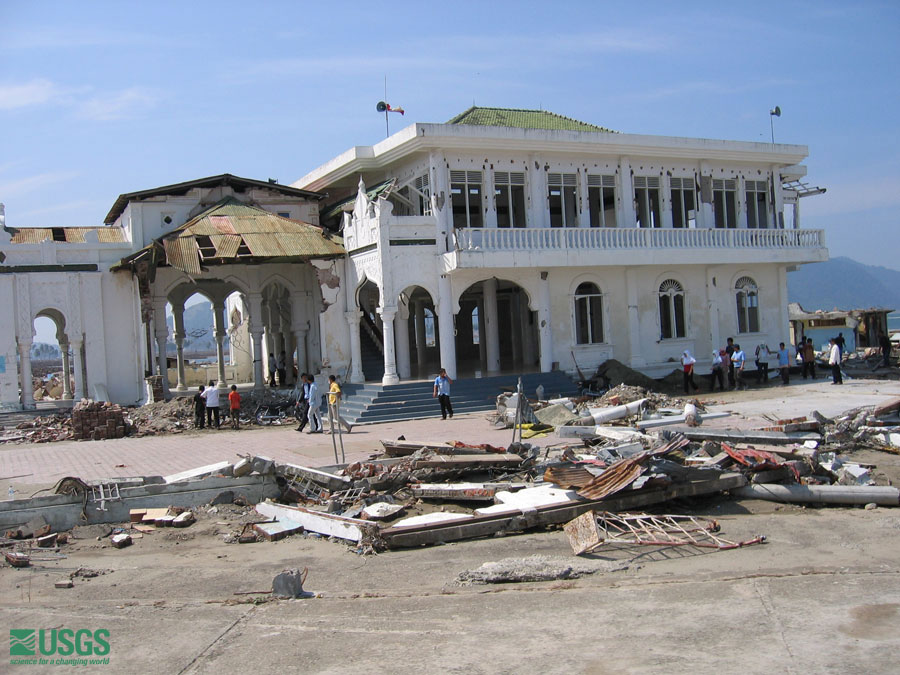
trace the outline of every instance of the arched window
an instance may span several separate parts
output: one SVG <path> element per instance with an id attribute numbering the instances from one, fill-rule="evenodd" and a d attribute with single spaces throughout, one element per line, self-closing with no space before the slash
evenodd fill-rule
<path id="1" fill-rule="evenodd" d="M 686 334 L 685 311 L 685 298 L 683 288 L 680 283 L 672 279 L 667 279 L 659 286 L 659 303 L 660 335 L 661 339 L 685 338 Z"/>
<path id="2" fill-rule="evenodd" d="M 579 285 L 576 290 L 574 300 L 576 339 L 576 344 L 592 344 L 604 342 L 602 310 L 602 295 L 599 288 L 593 283 L 586 282 Z"/>
<path id="3" fill-rule="evenodd" d="M 748 276 L 742 276 L 735 284 L 738 325 L 738 333 L 754 333 L 759 332 L 758 288 L 756 282 Z"/>

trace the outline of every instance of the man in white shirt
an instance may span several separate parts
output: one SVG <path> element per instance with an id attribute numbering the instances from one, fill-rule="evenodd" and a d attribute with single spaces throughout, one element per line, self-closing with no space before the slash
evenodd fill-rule
<path id="1" fill-rule="evenodd" d="M 839 344 L 837 343 L 836 339 L 832 338 L 829 341 L 830 347 L 829 364 L 831 368 L 833 380 L 832 384 L 842 384 L 841 360 L 842 355 Z"/>
<path id="2" fill-rule="evenodd" d="M 747 389 L 747 385 L 744 381 L 744 369 L 746 357 L 740 345 L 734 344 L 734 351 L 731 357 L 735 375 L 735 390 Z"/>
<path id="3" fill-rule="evenodd" d="M 219 397 L 219 392 L 213 380 L 209 380 L 209 386 L 200 394 L 206 402 L 207 427 L 212 428 L 213 423 L 212 420 L 215 419 L 215 428 L 219 430 L 220 426 Z"/>

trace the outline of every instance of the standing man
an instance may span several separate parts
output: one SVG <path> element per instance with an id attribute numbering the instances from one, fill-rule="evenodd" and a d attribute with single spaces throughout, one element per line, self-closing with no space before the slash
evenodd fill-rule
<path id="1" fill-rule="evenodd" d="M 448 415 L 451 419 L 453 416 L 453 411 L 450 399 L 450 387 L 452 380 L 447 374 L 445 369 L 441 368 L 437 377 L 435 378 L 433 392 L 433 398 L 438 398 L 440 403 L 442 419 L 446 420 Z"/>
<path id="2" fill-rule="evenodd" d="M 337 425 L 341 424 L 349 434 L 353 426 L 342 419 L 339 413 L 339 407 L 342 396 L 342 391 L 334 375 L 329 375 L 329 392 L 328 396 L 329 414 L 331 425 L 330 432 L 333 434 Z"/>
<path id="3" fill-rule="evenodd" d="M 840 351 L 841 362 L 842 361 L 845 348 L 845 339 L 841 331 L 839 334 L 835 341 Z"/>
<path id="4" fill-rule="evenodd" d="M 279 354 L 276 365 L 278 376 L 279 386 L 284 387 L 286 384 L 286 353 L 283 349 Z"/>
<path id="5" fill-rule="evenodd" d="M 757 370 L 757 384 L 767 384 L 768 378 L 770 350 L 766 344 L 761 344 L 757 346 L 755 353 L 755 363 Z"/>
<path id="6" fill-rule="evenodd" d="M 219 430 L 220 426 L 219 392 L 213 380 L 210 380 L 208 387 L 202 392 L 201 396 L 205 399 L 206 413 L 206 423 L 208 427 L 212 428 L 213 424 L 213 417 L 215 420 L 215 428 Z"/>
<path id="7" fill-rule="evenodd" d="M 206 405 L 204 395 L 203 397 L 204 386 L 200 384 L 198 392 L 193 396 L 194 406 L 194 424 L 195 428 L 202 429 L 204 428 L 204 423 L 205 409 Z"/>
<path id="8" fill-rule="evenodd" d="M 732 357 L 732 367 L 734 371 L 735 390 L 747 389 L 747 386 L 744 381 L 744 369 L 746 357 L 739 345 L 735 344 L 731 359 Z"/>
<path id="9" fill-rule="evenodd" d="M 270 353 L 268 357 L 268 365 L 269 379 L 268 383 L 270 387 L 275 387 L 276 381 L 275 379 L 276 377 L 277 364 L 273 353 Z"/>
<path id="10" fill-rule="evenodd" d="M 700 388 L 694 381 L 693 376 L 696 359 L 691 355 L 689 350 L 684 350 L 681 358 L 681 362 L 683 367 L 684 392 L 686 395 L 690 384 L 695 392 Z"/>
<path id="11" fill-rule="evenodd" d="M 883 362 L 882 366 L 890 367 L 890 359 L 892 344 L 889 336 L 886 332 L 881 334 L 879 341 L 879 344 L 882 350 Z"/>
<path id="12" fill-rule="evenodd" d="M 842 384 L 841 359 L 841 351 L 836 338 L 831 338 L 829 341 L 830 345 L 829 364 L 831 368 L 833 380 L 832 384 Z"/>
<path id="13" fill-rule="evenodd" d="M 727 363 L 729 388 L 734 389 L 736 384 L 735 373 L 735 366 L 732 358 L 736 348 L 732 337 L 728 337 L 725 351 L 728 358 L 726 362 Z"/>
<path id="14" fill-rule="evenodd" d="M 230 393 L 228 394 L 229 408 L 232 429 L 238 430 L 240 422 L 239 420 L 241 403 L 241 398 L 237 390 L 237 386 L 233 384 L 230 389 Z"/>
<path id="15" fill-rule="evenodd" d="M 718 380 L 720 391 L 725 391 L 724 380 L 724 373 L 725 369 L 724 362 L 724 358 L 727 356 L 724 350 L 713 351 L 712 368 L 710 379 L 710 387 L 711 391 L 715 391 L 715 384 Z"/>
<path id="16" fill-rule="evenodd" d="M 808 373 L 811 377 L 811 379 L 816 380 L 815 369 L 815 361 L 816 355 L 812 340 L 812 338 L 807 338 L 803 345 L 802 358 L 803 363 L 802 367 L 803 369 L 802 374 L 804 379 L 806 379 Z"/>
<path id="17" fill-rule="evenodd" d="M 789 368 L 790 360 L 789 351 L 782 341 L 779 345 L 779 350 L 777 355 L 779 370 L 783 385 L 789 385 Z"/>

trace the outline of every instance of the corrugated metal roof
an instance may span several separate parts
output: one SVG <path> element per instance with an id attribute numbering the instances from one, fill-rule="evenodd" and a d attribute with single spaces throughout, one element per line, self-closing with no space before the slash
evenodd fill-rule
<path id="1" fill-rule="evenodd" d="M 247 205 L 232 197 L 228 197 L 160 239 L 165 250 L 167 264 L 195 276 L 201 274 L 201 265 L 214 265 L 249 261 L 248 258 L 287 258 L 303 260 L 342 257 L 345 253 L 342 240 L 336 237 L 326 236 L 321 228 L 299 221 L 281 217 L 254 206 Z M 126 265 L 159 244 L 155 243 L 121 261 L 120 265 Z M 242 244 L 247 247 L 242 252 Z"/>
<path id="2" fill-rule="evenodd" d="M 122 228 L 116 227 L 63 227 L 59 228 L 15 228 L 11 238 L 11 244 L 31 244 L 40 243 L 47 239 L 55 240 L 59 243 L 85 243 L 85 233 L 93 231 L 97 232 L 99 243 L 122 243 L 127 242 Z"/>

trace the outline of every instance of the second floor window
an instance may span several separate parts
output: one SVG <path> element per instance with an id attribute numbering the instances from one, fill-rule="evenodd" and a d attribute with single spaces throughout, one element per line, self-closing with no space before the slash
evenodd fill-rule
<path id="1" fill-rule="evenodd" d="M 616 214 L 615 193 L 616 177 L 612 175 L 588 175 L 588 196 L 591 227 L 616 227 Z"/>
<path id="2" fill-rule="evenodd" d="M 732 179 L 713 179 L 713 200 L 716 228 L 737 228 L 737 212 L 736 181 Z"/>
<path id="3" fill-rule="evenodd" d="M 634 181 L 634 194 L 636 218 L 638 227 L 645 228 L 657 228 L 661 226 L 660 213 L 660 177 L 653 177 L 635 176 Z"/>
<path id="4" fill-rule="evenodd" d="M 693 178 L 671 178 L 671 196 L 673 223 L 673 228 L 696 228 L 696 210 L 695 183 Z"/>
<path id="5" fill-rule="evenodd" d="M 526 226 L 525 205 L 525 174 L 521 172 L 494 172 L 495 192 L 495 205 L 497 216 L 497 225 L 501 228 L 508 228 L 512 227 L 521 228 Z"/>
<path id="6" fill-rule="evenodd" d="M 746 183 L 746 194 L 747 224 L 748 228 L 757 228 L 764 229 L 768 227 L 768 190 L 766 181 L 748 181 Z"/>
<path id="7" fill-rule="evenodd" d="M 576 290 L 574 301 L 576 344 L 594 344 L 603 342 L 602 295 L 599 288 L 595 284 L 586 282 L 579 285 Z"/>
<path id="8" fill-rule="evenodd" d="M 450 171 L 453 223 L 455 228 L 473 227 L 478 228 L 482 227 L 482 171 Z"/>
<path id="9" fill-rule="evenodd" d="M 551 227 L 577 227 L 577 174 L 571 174 L 549 173 L 548 178 L 548 186 L 550 221 Z"/>
<path id="10" fill-rule="evenodd" d="M 680 283 L 673 279 L 667 279 L 660 285 L 658 293 L 659 303 L 660 337 L 664 339 L 684 338 L 686 334 L 685 317 L 685 297 L 683 288 Z"/>
<path id="11" fill-rule="evenodd" d="M 427 216 L 432 214 L 431 200 L 429 178 L 429 174 L 423 174 L 415 179 L 413 183 L 419 208 L 419 215 Z"/>

